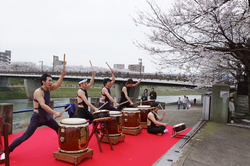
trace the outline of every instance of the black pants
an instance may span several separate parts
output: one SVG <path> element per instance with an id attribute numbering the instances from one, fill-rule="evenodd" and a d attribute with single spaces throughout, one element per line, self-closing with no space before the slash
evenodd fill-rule
<path id="1" fill-rule="evenodd" d="M 91 114 L 88 110 L 88 108 L 84 108 L 78 107 L 77 112 L 77 118 L 83 118 L 87 120 L 88 119 L 89 120 L 89 124 L 91 124 L 94 118 L 93 117 L 92 112 Z"/>
<path id="2" fill-rule="evenodd" d="M 163 133 L 164 133 L 164 131 L 166 127 L 164 126 L 159 126 L 151 127 L 153 126 L 148 126 L 147 128 L 147 132 L 152 134 Z"/>

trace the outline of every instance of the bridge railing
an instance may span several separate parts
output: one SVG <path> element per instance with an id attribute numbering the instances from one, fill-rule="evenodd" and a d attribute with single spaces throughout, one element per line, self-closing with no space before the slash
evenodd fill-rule
<path id="1" fill-rule="evenodd" d="M 129 72 L 125 73 L 119 72 L 115 72 L 115 77 L 118 78 L 134 78 L 139 79 L 145 74 L 144 79 L 148 79 L 152 80 L 154 79 L 172 81 L 181 81 L 185 82 L 189 80 L 187 76 L 170 75 L 160 74 L 149 74 L 144 73 L 140 74 L 130 73 Z M 0 73 L 4 74 L 8 74 L 27 75 L 41 75 L 45 72 L 36 71 L 38 72 L 22 71 L 0 71 Z M 71 76 L 86 77 L 90 77 L 92 76 L 92 72 L 84 72 L 78 71 L 80 72 L 67 72 L 67 76 Z M 112 76 L 110 72 L 96 72 L 96 77 L 103 77 L 103 78 Z M 60 72 L 46 72 L 49 74 L 53 76 L 54 75 L 60 75 Z"/>

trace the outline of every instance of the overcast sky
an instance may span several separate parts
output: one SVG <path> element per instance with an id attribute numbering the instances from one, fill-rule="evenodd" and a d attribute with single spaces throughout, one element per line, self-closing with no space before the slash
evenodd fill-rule
<path id="1" fill-rule="evenodd" d="M 66 54 L 67 65 L 71 66 L 76 65 L 90 66 L 89 60 L 91 60 L 93 66 L 98 66 L 108 68 L 105 61 L 112 67 L 116 64 L 125 64 L 126 70 L 129 64 L 138 64 L 140 57 L 147 73 L 152 73 L 157 71 L 154 64 L 151 63 L 150 56 L 144 51 L 136 47 L 132 42 L 136 40 L 143 41 L 147 40 L 144 34 L 148 29 L 141 27 L 136 27 L 131 17 L 136 17 L 137 8 L 143 10 L 148 10 L 148 5 L 146 0 L 58 0 L 1 0 L 0 3 L 1 8 L 0 13 L 0 51 L 10 50 L 12 54 L 12 61 L 33 62 L 40 66 L 42 60 L 44 65 L 52 66 L 53 55 L 59 56 L 59 60 L 63 60 L 63 55 Z M 164 5 L 164 8 L 171 7 L 171 3 L 175 0 L 155 0 L 159 4 Z M 162 72 L 168 72 L 167 70 Z"/>

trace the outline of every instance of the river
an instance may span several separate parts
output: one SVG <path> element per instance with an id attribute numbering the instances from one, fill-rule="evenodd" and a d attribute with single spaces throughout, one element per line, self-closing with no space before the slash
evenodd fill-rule
<path id="1" fill-rule="evenodd" d="M 27 99 L 14 99 L 10 100 L 0 100 L 0 103 L 12 103 L 13 105 L 13 111 L 25 110 L 29 109 L 33 109 L 33 103 L 28 101 Z M 13 127 L 14 129 L 22 126 L 23 124 L 28 123 L 29 123 L 29 120 L 33 112 L 31 111 L 32 112 L 17 113 L 13 114 Z M 182 101 L 183 97 L 182 95 L 178 96 L 157 96 L 157 100 L 155 101 L 169 103 L 177 102 L 178 98 L 180 97 Z M 51 100 L 55 101 L 54 102 L 54 106 L 61 106 L 69 103 L 70 99 L 68 98 L 52 98 Z M 194 98 L 199 99 L 197 100 L 201 99 L 201 95 L 189 95 L 188 97 L 191 102 L 192 102 Z M 63 106 L 62 108 L 55 108 L 56 111 L 62 112 L 64 110 Z M 68 116 L 67 112 L 66 112 L 61 115 L 64 117 L 68 117 Z M 89 100 L 90 102 L 90 97 Z"/>

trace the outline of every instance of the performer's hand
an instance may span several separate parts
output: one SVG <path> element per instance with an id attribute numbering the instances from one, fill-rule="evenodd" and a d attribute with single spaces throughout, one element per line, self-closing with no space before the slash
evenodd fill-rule
<path id="1" fill-rule="evenodd" d="M 111 68 L 111 73 L 114 74 L 114 70 L 112 69 Z"/>
<path id="2" fill-rule="evenodd" d="M 116 107 L 117 107 L 121 106 L 117 103 L 115 103 Z"/>
<path id="3" fill-rule="evenodd" d="M 169 123 L 165 123 L 164 126 L 166 127 L 168 124 Z"/>
<path id="4" fill-rule="evenodd" d="M 165 110 L 163 110 L 163 116 L 167 115 L 166 114 Z"/>
<path id="5" fill-rule="evenodd" d="M 95 108 L 94 111 L 98 111 L 98 108 Z"/>
<path id="6" fill-rule="evenodd" d="M 61 114 L 59 112 L 55 112 L 54 116 L 55 114 L 55 118 L 57 118 L 61 117 Z"/>
<path id="7" fill-rule="evenodd" d="M 92 74 L 93 77 L 95 77 L 95 71 L 93 71 Z"/>
<path id="8" fill-rule="evenodd" d="M 135 104 L 132 102 L 130 102 L 130 105 L 133 106 Z"/>
<path id="9" fill-rule="evenodd" d="M 66 75 L 66 71 L 64 69 L 61 73 L 61 76 L 65 77 L 64 76 Z"/>

